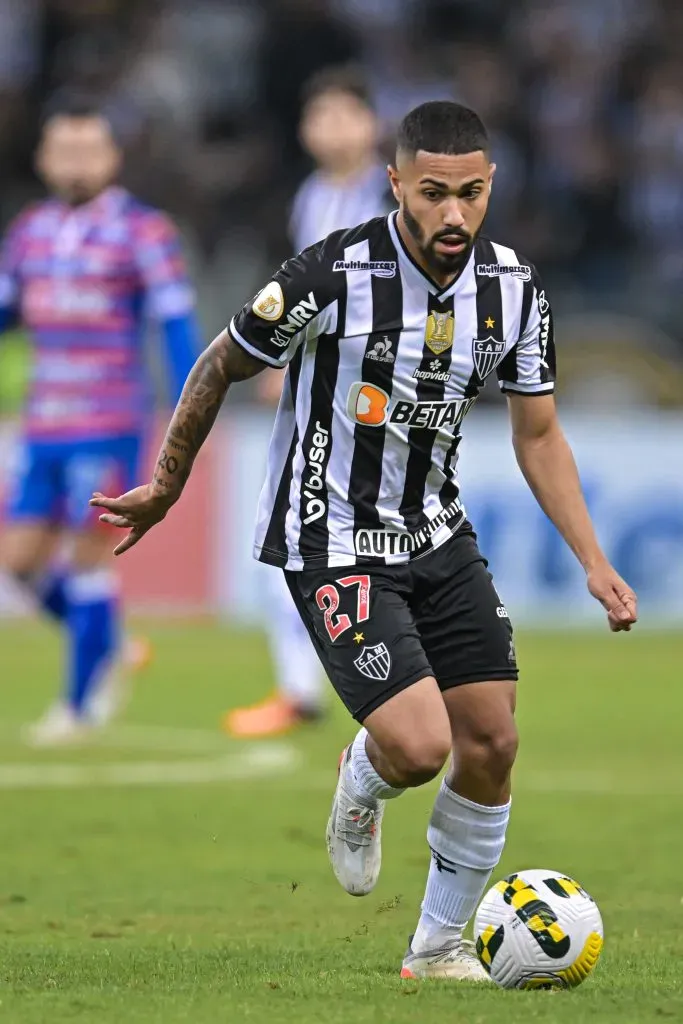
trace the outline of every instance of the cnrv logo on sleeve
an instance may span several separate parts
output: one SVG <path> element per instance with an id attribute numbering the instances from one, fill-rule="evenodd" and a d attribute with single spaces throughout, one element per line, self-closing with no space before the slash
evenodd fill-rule
<path id="1" fill-rule="evenodd" d="M 373 276 L 384 278 L 391 278 L 395 277 L 397 266 L 396 261 L 380 261 L 376 260 L 364 261 L 353 261 L 335 260 L 333 267 L 333 272 L 345 272 L 364 271 L 368 272 Z"/>
<path id="2" fill-rule="evenodd" d="M 272 322 L 279 320 L 283 313 L 284 309 L 284 297 L 281 286 L 278 282 L 273 281 L 268 284 L 257 296 L 252 306 L 253 312 L 262 319 Z"/>
<path id="3" fill-rule="evenodd" d="M 531 267 L 524 265 L 482 264 L 479 264 L 476 268 L 476 273 L 481 276 L 498 277 L 508 275 L 524 281 L 529 281 L 531 278 Z"/>
<path id="4" fill-rule="evenodd" d="M 319 310 L 317 302 L 313 292 L 310 292 L 306 299 L 302 299 L 287 315 L 287 320 L 279 325 L 270 339 L 271 343 L 284 349 L 290 342 L 293 336 L 299 332 L 313 317 Z"/>

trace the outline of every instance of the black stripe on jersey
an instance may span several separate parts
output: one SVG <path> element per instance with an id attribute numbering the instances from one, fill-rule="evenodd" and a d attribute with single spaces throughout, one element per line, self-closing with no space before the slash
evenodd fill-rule
<path id="1" fill-rule="evenodd" d="M 368 336 L 362 370 L 362 382 L 376 385 L 391 397 L 400 336 L 402 329 L 403 293 L 401 276 L 398 272 L 394 277 L 385 278 L 371 275 L 373 332 Z M 359 529 L 379 529 L 383 527 L 376 507 L 381 485 L 386 430 L 385 426 L 373 427 L 357 424 L 354 430 L 354 446 L 349 483 L 348 500 L 354 510 L 354 532 Z M 396 256 L 389 234 L 385 232 L 381 236 L 370 239 L 369 260 L 390 260 Z M 385 560 L 373 556 L 357 555 L 357 565 L 370 564 Z"/>
<path id="2" fill-rule="evenodd" d="M 424 511 L 424 499 L 427 477 L 432 467 L 432 450 L 438 431 L 421 427 L 410 427 L 408 434 L 409 451 L 403 495 L 399 509 L 408 531 L 415 532 L 428 521 Z M 435 370 L 448 373 L 451 364 L 453 344 L 438 354 L 428 346 L 427 339 L 430 328 L 429 316 L 436 314 L 451 314 L 451 339 L 455 330 L 453 297 L 440 301 L 434 294 L 428 293 L 428 306 L 422 357 L 419 369 L 427 375 Z M 444 402 L 446 382 L 418 378 L 416 389 L 417 402 Z"/>
<path id="3" fill-rule="evenodd" d="M 464 392 L 465 398 L 477 398 L 483 384 L 477 365 L 476 343 L 491 337 L 498 341 L 504 339 L 504 329 L 500 278 L 478 275 L 476 299 L 477 332 L 472 341 L 472 355 L 473 369 Z M 461 437 L 459 427 L 445 456 L 443 471 L 447 478 L 442 486 L 439 496 L 443 506 L 448 506 L 459 494 L 459 488 L 452 478 L 454 474 L 454 462 Z M 487 239 L 480 237 L 475 244 L 474 265 L 498 263 L 498 258 L 491 242 Z"/>
<path id="4" fill-rule="evenodd" d="M 299 552 L 303 560 L 304 569 L 326 563 L 329 546 L 329 500 L 326 475 L 333 444 L 332 427 L 334 400 L 339 364 L 339 340 L 345 325 L 347 292 L 344 286 L 339 290 L 337 328 L 334 334 L 322 335 L 318 338 L 311 387 L 309 419 L 302 441 L 302 450 L 304 462 L 301 478 L 299 517 L 300 521 Z"/>
<path id="5" fill-rule="evenodd" d="M 299 438 L 297 426 L 295 421 L 292 439 L 277 489 L 271 518 L 266 533 L 262 548 L 264 555 L 263 560 L 271 564 L 284 567 L 288 560 L 286 536 L 286 517 L 290 507 L 290 491 L 293 473 L 294 460 Z M 303 346 L 299 346 L 289 365 L 288 376 L 292 405 L 296 409 L 297 390 L 303 355 Z"/>
<path id="6" fill-rule="evenodd" d="M 497 341 L 502 341 L 505 336 L 502 305 L 502 294 L 500 278 L 478 275 L 476 299 L 477 331 L 476 337 L 472 341 L 473 370 L 465 390 L 465 397 L 472 398 L 477 396 L 484 383 L 477 367 L 476 343 L 491 337 Z M 491 242 L 485 238 L 479 238 L 475 245 L 475 266 L 481 264 L 498 264 L 498 258 Z M 486 326 L 492 322 L 493 326 Z"/>

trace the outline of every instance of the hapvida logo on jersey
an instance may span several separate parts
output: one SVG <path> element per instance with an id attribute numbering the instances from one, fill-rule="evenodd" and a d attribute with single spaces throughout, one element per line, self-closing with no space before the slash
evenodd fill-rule
<path id="1" fill-rule="evenodd" d="M 428 370 L 417 368 L 413 373 L 413 379 L 424 381 L 432 381 L 446 383 L 451 380 L 451 373 L 443 369 L 443 363 L 436 359 L 430 361 Z"/>
<path id="2" fill-rule="evenodd" d="M 304 501 L 302 521 L 304 525 L 309 525 L 324 516 L 327 511 L 327 505 L 322 495 L 324 488 L 324 465 L 330 438 L 329 430 L 316 421 L 314 434 L 311 439 L 311 446 L 308 452 L 305 469 L 302 478 L 301 493 Z"/>
<path id="3" fill-rule="evenodd" d="M 356 381 L 350 387 L 347 399 L 346 411 L 351 420 L 362 425 L 372 427 L 381 427 L 388 423 L 435 430 L 458 427 L 476 400 L 476 398 L 441 401 L 424 401 L 392 400 L 386 392 L 378 386 Z"/>
<path id="4" fill-rule="evenodd" d="M 286 321 L 278 326 L 270 339 L 271 343 L 279 347 L 284 348 L 290 343 L 293 336 L 297 333 L 320 311 L 313 292 L 309 292 L 307 298 L 302 300 L 288 313 Z"/>

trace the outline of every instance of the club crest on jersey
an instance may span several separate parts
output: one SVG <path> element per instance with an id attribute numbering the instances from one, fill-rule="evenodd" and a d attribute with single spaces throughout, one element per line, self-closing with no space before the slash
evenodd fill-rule
<path id="1" fill-rule="evenodd" d="M 441 312 L 433 311 L 427 318 L 425 332 L 425 342 L 428 348 L 436 355 L 440 355 L 451 347 L 453 343 L 455 321 L 452 311 Z"/>
<path id="2" fill-rule="evenodd" d="M 254 301 L 252 308 L 253 312 L 260 318 L 270 322 L 275 322 L 281 318 L 284 308 L 284 297 L 281 286 L 278 282 L 273 281 L 261 290 Z"/>
<path id="3" fill-rule="evenodd" d="M 492 335 L 484 339 L 474 338 L 472 344 L 473 360 L 475 369 L 482 383 L 498 364 L 503 356 L 505 351 L 505 342 L 496 340 Z"/>
<path id="4" fill-rule="evenodd" d="M 391 667 L 391 657 L 385 644 L 382 642 L 373 646 L 364 646 L 358 658 L 354 659 L 354 664 L 363 675 L 373 680 L 387 681 Z"/>

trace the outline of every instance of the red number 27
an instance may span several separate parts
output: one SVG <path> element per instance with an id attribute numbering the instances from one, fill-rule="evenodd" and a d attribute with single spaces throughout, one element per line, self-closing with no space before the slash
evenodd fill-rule
<path id="1" fill-rule="evenodd" d="M 316 591 L 315 597 L 318 608 L 324 613 L 324 619 L 325 627 L 332 642 L 336 641 L 343 633 L 352 627 L 352 620 L 345 612 L 335 616 L 340 602 L 340 595 L 337 586 L 333 584 L 326 584 Z M 359 623 L 369 619 L 370 593 L 371 582 L 369 575 L 352 575 L 336 580 L 336 584 L 345 588 L 353 586 L 358 586 L 357 614 L 355 619 Z"/>

